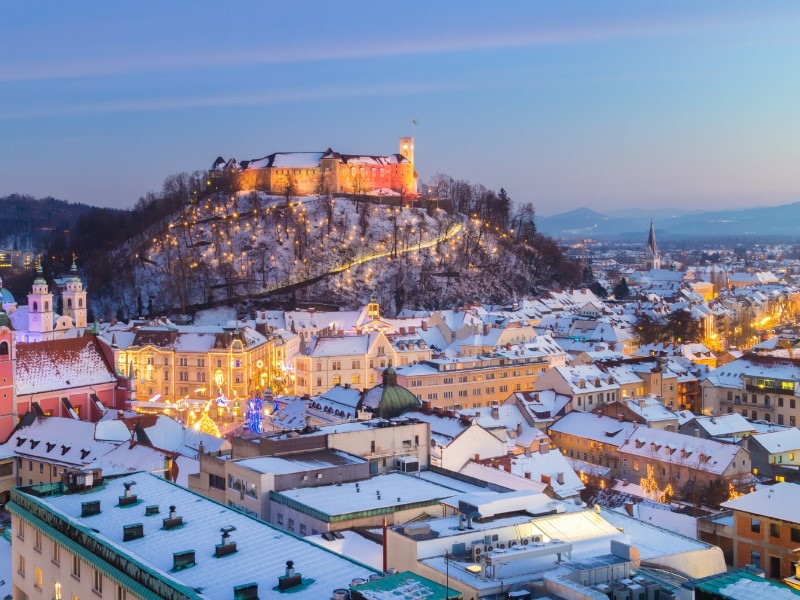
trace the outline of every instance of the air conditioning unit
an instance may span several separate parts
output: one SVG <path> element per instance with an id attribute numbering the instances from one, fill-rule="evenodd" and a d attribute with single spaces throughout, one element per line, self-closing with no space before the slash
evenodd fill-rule
<path id="1" fill-rule="evenodd" d="M 511 548 L 517 545 L 519 545 L 518 544 L 517 540 L 510 540 L 508 543 L 508 547 Z"/>
<path id="2" fill-rule="evenodd" d="M 487 545 L 485 549 L 486 552 L 490 552 L 494 551 L 495 547 L 491 545 Z"/>
<path id="3" fill-rule="evenodd" d="M 612 600 L 631 600 L 631 594 L 629 589 L 624 584 L 616 583 L 611 586 L 612 588 L 612 594 L 611 596 Z"/>
<path id="4" fill-rule="evenodd" d="M 530 544 L 531 540 L 527 537 L 523 537 L 522 539 L 521 537 L 520 544 L 523 546 Z"/>
<path id="5" fill-rule="evenodd" d="M 485 548 L 484 544 L 474 544 L 471 549 L 472 557 L 473 562 L 479 562 L 484 552 L 485 552 Z"/>
<path id="6" fill-rule="evenodd" d="M 506 548 L 506 544 L 501 542 L 501 543 L 498 544 L 498 548 L 500 549 L 504 549 Z"/>
<path id="7" fill-rule="evenodd" d="M 533 535 L 531 539 L 532 543 L 541 543 L 542 541 L 542 537 L 539 535 Z"/>

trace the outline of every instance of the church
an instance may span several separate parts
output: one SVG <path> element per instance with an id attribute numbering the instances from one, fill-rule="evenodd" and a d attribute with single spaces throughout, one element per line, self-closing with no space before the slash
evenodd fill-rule
<path id="1" fill-rule="evenodd" d="M 37 264 L 37 276 L 27 297 L 28 305 L 18 305 L 10 291 L 2 287 L 2 282 L 0 278 L 0 299 L 2 299 L 2 311 L 6 313 L 16 341 L 24 343 L 56 340 L 68 335 L 74 337 L 87 327 L 87 293 L 78 274 L 76 265 L 73 260 L 69 275 L 65 278 L 56 282 L 61 286 L 62 316 L 55 311 L 54 295 L 43 275 L 41 264 Z"/>
<path id="2" fill-rule="evenodd" d="M 399 141 L 399 153 L 386 155 L 364 155 L 339 153 L 329 148 L 322 152 L 277 152 L 258 159 L 240 161 L 218 157 L 209 171 L 209 180 L 221 185 L 227 185 L 238 191 L 252 190 L 281 195 L 287 193 L 291 195 L 334 194 L 415 196 L 417 192 L 417 175 L 414 169 L 414 138 L 402 137 Z"/>

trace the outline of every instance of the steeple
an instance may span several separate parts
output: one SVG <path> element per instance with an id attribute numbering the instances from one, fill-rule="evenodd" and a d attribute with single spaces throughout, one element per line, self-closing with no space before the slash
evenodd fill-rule
<path id="1" fill-rule="evenodd" d="M 74 254 L 73 261 L 70 269 L 70 273 L 62 293 L 62 305 L 64 315 L 71 317 L 76 328 L 87 328 L 87 293 L 79 276 Z"/>
<path id="2" fill-rule="evenodd" d="M 645 250 L 645 267 L 647 270 L 656 269 L 660 269 L 660 256 L 657 244 L 653 220 L 651 218 L 651 221 L 647 243 Z"/>

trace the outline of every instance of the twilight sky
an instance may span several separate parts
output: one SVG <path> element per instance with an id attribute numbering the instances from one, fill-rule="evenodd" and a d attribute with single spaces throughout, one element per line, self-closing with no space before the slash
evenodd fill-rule
<path id="1" fill-rule="evenodd" d="M 602 212 L 634 207 L 709 209 L 800 202 L 800 3 L 719 1 L 609 2 L 302 2 L 194 2 L 20 2 L 3 4 L 0 35 L 0 196 L 16 192 L 126 208 L 148 190 L 156 190 L 169 173 L 208 168 L 218 155 L 248 160 L 276 151 L 333 149 L 349 153 L 392 154 L 415 118 L 417 169 L 423 179 L 439 171 L 506 190 L 515 201 L 533 201 L 540 215 L 586 206 Z"/>

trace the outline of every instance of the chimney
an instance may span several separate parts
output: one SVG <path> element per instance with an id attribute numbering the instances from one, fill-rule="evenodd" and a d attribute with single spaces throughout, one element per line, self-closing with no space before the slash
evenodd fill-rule
<path id="1" fill-rule="evenodd" d="M 490 329 L 490 325 L 488 324 L 484 324 L 483 327 L 483 335 L 486 336 L 489 334 Z"/>
<path id="2" fill-rule="evenodd" d="M 633 517 L 634 515 L 634 503 L 630 501 L 626 501 L 624 505 L 625 510 L 629 516 Z"/>
<path id="3" fill-rule="evenodd" d="M 539 446 L 539 450 L 540 454 L 547 454 L 549 451 L 549 443 L 547 442 L 540 442 Z"/>
<path id="4" fill-rule="evenodd" d="M 279 578 L 278 587 L 281 592 L 302 584 L 302 580 L 301 574 L 295 572 L 293 560 L 286 560 L 286 566 L 285 575 Z"/>
<path id="5" fill-rule="evenodd" d="M 624 421 L 624 416 L 622 413 L 618 413 L 617 416 L 618 422 L 623 423 Z"/>
<path id="6" fill-rule="evenodd" d="M 564 473 L 562 472 L 558 472 L 556 478 L 559 485 L 564 485 Z"/>
<path id="7" fill-rule="evenodd" d="M 118 497 L 118 506 L 122 507 L 134 505 L 138 502 L 138 498 L 136 494 L 132 494 L 131 487 L 137 483 L 134 481 L 129 481 L 124 483 L 124 495 Z"/>
<path id="8" fill-rule="evenodd" d="M 518 422 L 518 424 L 516 430 L 517 436 L 518 436 L 522 435 L 523 431 L 523 427 L 521 422 Z"/>
<path id="9" fill-rule="evenodd" d="M 428 329 L 428 325 L 427 321 L 422 321 L 421 326 L 421 327 L 423 331 L 427 331 Z"/>
<path id="10" fill-rule="evenodd" d="M 474 455 L 474 459 L 473 457 L 474 462 L 479 462 L 480 460 L 480 455 L 481 454 L 477 453 L 475 454 Z"/>
<path id="11" fill-rule="evenodd" d="M 215 546 L 215 557 L 220 558 L 235 553 L 237 550 L 236 542 L 230 541 L 230 533 L 236 530 L 235 526 L 227 526 L 220 529 L 221 534 L 221 543 Z"/>
<path id="12" fill-rule="evenodd" d="M 530 480 L 531 478 L 531 472 L 527 471 L 525 471 L 524 474 L 524 478 Z"/>
<path id="13" fill-rule="evenodd" d="M 494 404 L 491 408 L 491 415 L 494 420 L 499 419 L 499 406 L 495 405 Z"/>

